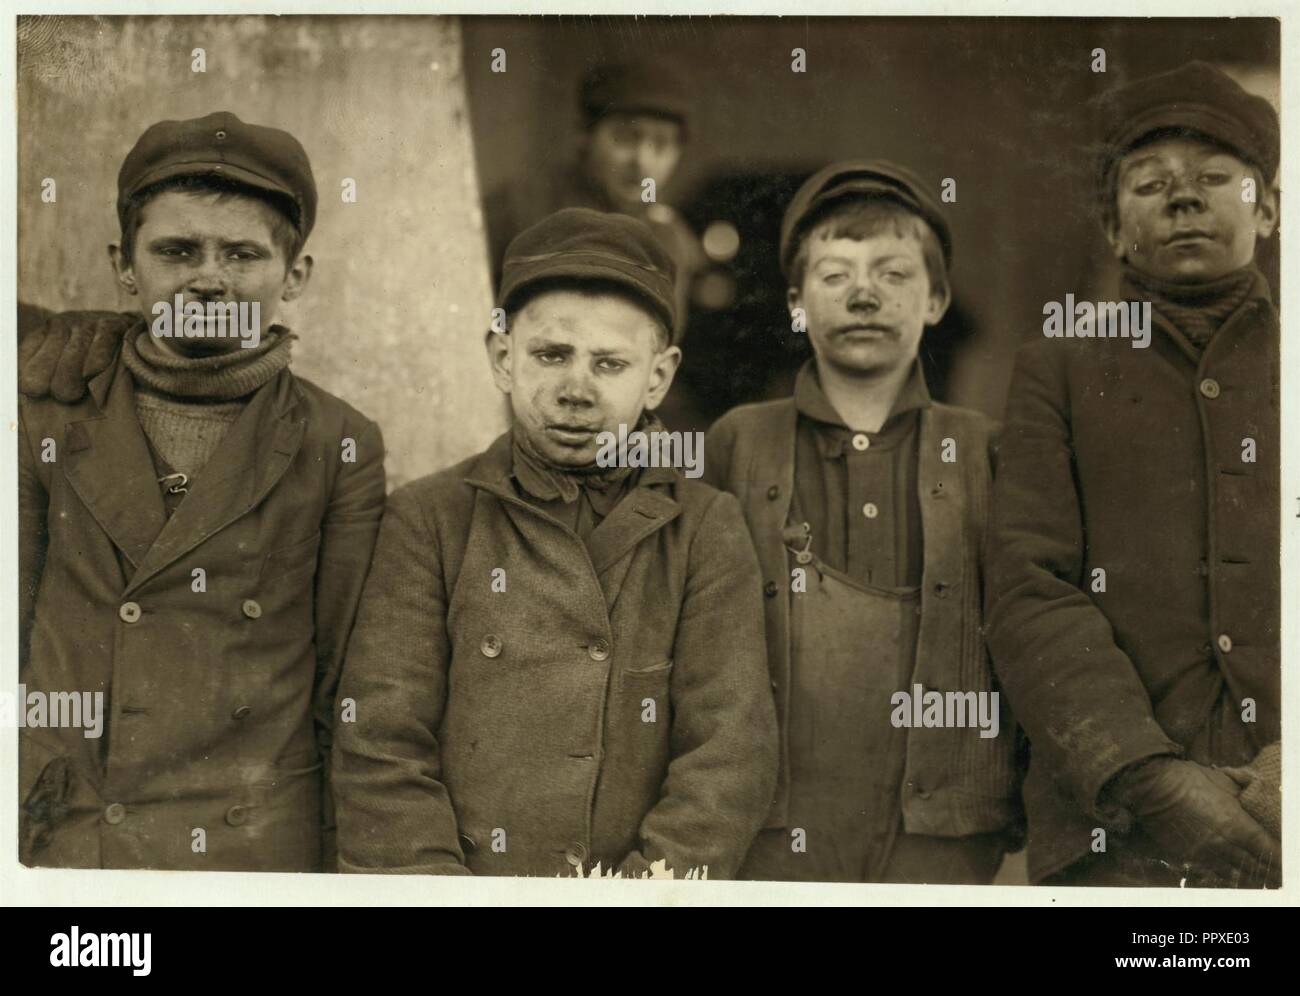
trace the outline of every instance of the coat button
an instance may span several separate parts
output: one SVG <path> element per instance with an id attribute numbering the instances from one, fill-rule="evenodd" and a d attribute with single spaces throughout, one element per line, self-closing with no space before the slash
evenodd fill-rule
<path id="1" fill-rule="evenodd" d="M 257 619 L 261 617 L 262 613 L 262 609 L 260 605 L 256 600 L 250 599 L 245 599 L 242 604 L 242 611 L 245 616 L 251 619 Z"/>
<path id="2" fill-rule="evenodd" d="M 503 644 L 500 638 L 493 634 L 489 634 L 482 640 L 480 649 L 482 654 L 486 657 L 491 658 L 495 658 L 499 656 L 503 648 Z"/>
<path id="3" fill-rule="evenodd" d="M 951 586 L 946 582 L 940 581 L 935 584 L 934 589 L 936 596 L 940 598 L 947 598 Z"/>
<path id="4" fill-rule="evenodd" d="M 600 662 L 607 660 L 610 655 L 611 647 L 608 641 L 603 638 L 599 638 L 587 648 L 592 660 Z"/>
<path id="5" fill-rule="evenodd" d="M 227 137 L 227 133 L 223 130 L 219 130 L 215 132 L 215 137 L 217 141 L 224 141 Z"/>
<path id="6" fill-rule="evenodd" d="M 854 448 L 859 451 L 864 451 L 868 449 L 870 445 L 870 438 L 864 433 L 856 433 L 852 438 L 852 444 Z"/>
<path id="7" fill-rule="evenodd" d="M 776 484 L 769 487 L 767 494 L 768 500 L 775 500 L 779 498 L 780 494 L 780 488 Z"/>
<path id="8" fill-rule="evenodd" d="M 240 826 L 246 823 L 248 818 L 248 809 L 240 805 L 236 805 L 229 808 L 225 815 L 226 822 L 231 826 Z"/>
<path id="9" fill-rule="evenodd" d="M 586 862 L 588 855 L 587 847 L 582 842 L 573 842 L 565 849 L 565 858 L 568 863 L 575 867 L 579 867 Z"/>
<path id="10" fill-rule="evenodd" d="M 103 815 L 105 821 L 110 824 L 116 825 L 122 823 L 126 816 L 126 809 L 124 805 L 120 803 L 113 803 L 105 807 Z"/>
<path id="11" fill-rule="evenodd" d="M 764 587 L 764 593 L 766 597 L 771 598 L 776 597 L 778 590 L 778 585 L 773 581 L 768 581 Z"/>
<path id="12" fill-rule="evenodd" d="M 120 606 L 119 611 L 119 615 L 122 620 L 128 623 L 135 623 L 141 618 L 142 612 L 141 607 L 135 601 L 128 601 Z"/>
<path id="13" fill-rule="evenodd" d="M 251 708 L 245 704 L 233 710 L 232 717 L 237 720 L 242 720 L 248 717 L 251 713 Z"/>
<path id="14" fill-rule="evenodd" d="M 873 519 L 877 517 L 879 513 L 879 510 L 876 504 L 872 502 L 868 502 L 863 505 L 862 511 L 865 517 L 869 519 Z"/>
<path id="15" fill-rule="evenodd" d="M 1218 382 L 1211 378 L 1206 378 L 1200 382 L 1199 389 L 1203 396 L 1210 399 L 1217 398 L 1220 394 L 1220 386 Z"/>
<path id="16" fill-rule="evenodd" d="M 1233 643 L 1229 635 L 1225 634 L 1220 634 L 1217 639 L 1217 644 L 1220 650 L 1224 653 L 1230 653 L 1233 647 Z"/>
<path id="17" fill-rule="evenodd" d="M 914 792 L 920 799 L 925 800 L 929 799 L 931 795 L 930 791 L 920 785 L 914 785 Z"/>

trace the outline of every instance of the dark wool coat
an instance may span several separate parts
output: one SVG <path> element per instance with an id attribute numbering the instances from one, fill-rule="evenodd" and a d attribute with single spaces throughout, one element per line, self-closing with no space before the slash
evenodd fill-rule
<path id="1" fill-rule="evenodd" d="M 706 867 L 710 879 L 733 876 L 771 802 L 776 770 L 775 718 L 766 676 L 760 583 L 756 558 L 734 498 L 669 470 L 648 470 L 584 542 L 572 531 L 517 495 L 511 477 L 511 437 L 508 432 L 480 456 L 399 489 L 390 498 L 340 687 L 340 703 L 355 703 L 355 722 L 339 723 L 335 761 L 341 870 L 565 876 L 597 865 L 638 873 L 663 858 L 678 876 Z"/>
<path id="2" fill-rule="evenodd" d="M 26 862 L 51 866 L 247 870 L 316 870 L 332 862 L 332 810 L 326 789 L 334 688 L 381 517 L 384 497 L 383 444 L 378 428 L 354 409 L 285 369 L 255 393 L 169 521 L 146 440 L 134 410 L 134 382 L 120 359 L 91 381 L 86 399 L 72 405 L 23 398 L 20 404 L 21 678 L 29 691 L 102 691 L 107 715 L 102 738 L 86 739 L 81 729 L 25 729 L 20 732 L 19 802 Z M 355 441 L 355 461 L 344 460 L 347 439 Z"/>
<path id="3" fill-rule="evenodd" d="M 1279 323 L 1262 276 L 1249 298 L 1216 333 L 1202 355 L 1156 311 L 1150 347 L 1136 350 L 1127 339 L 1039 339 L 1022 348 L 1012 382 L 999 462 L 988 561 L 989 640 L 998 674 L 1032 743 L 1026 791 L 1031 876 L 1040 880 L 1089 852 L 1093 828 L 1103 825 L 1095 809 L 1099 791 L 1123 766 L 1157 753 L 1180 753 L 1202 763 L 1242 764 L 1280 736 L 1279 561 Z"/>

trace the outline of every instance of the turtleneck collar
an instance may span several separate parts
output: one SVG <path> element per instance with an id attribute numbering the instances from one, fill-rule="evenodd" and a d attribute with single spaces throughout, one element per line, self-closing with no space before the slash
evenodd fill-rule
<path id="1" fill-rule="evenodd" d="M 200 357 L 182 357 L 167 351 L 149 332 L 148 325 L 143 321 L 126 334 L 123 344 L 123 360 L 137 382 L 145 389 L 176 398 L 199 402 L 222 402 L 244 397 L 254 392 L 288 366 L 294 334 L 283 326 L 271 326 L 255 348 L 239 348 L 226 353 Z"/>
<path id="2" fill-rule="evenodd" d="M 1232 314 L 1253 296 L 1268 296 L 1267 283 L 1253 263 L 1210 282 L 1178 283 L 1160 279 L 1144 273 L 1126 263 L 1122 272 L 1127 295 L 1150 301 L 1155 309 L 1199 348 L 1204 348 L 1216 332 Z"/>

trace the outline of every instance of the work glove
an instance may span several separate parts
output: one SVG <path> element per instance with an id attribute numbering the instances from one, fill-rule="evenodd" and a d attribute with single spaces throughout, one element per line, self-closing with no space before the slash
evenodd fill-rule
<path id="1" fill-rule="evenodd" d="M 1107 795 L 1137 818 L 1143 831 L 1173 868 L 1183 870 L 1199 884 L 1256 887 L 1280 887 L 1281 847 L 1243 808 L 1237 796 L 1251 779 L 1234 768 L 1218 769 L 1162 755 L 1120 772 Z"/>
<path id="2" fill-rule="evenodd" d="M 18 385 L 20 393 L 35 398 L 50 396 L 61 402 L 73 403 L 85 396 L 87 383 L 113 363 L 126 331 L 142 319 L 136 314 L 101 311 L 70 311 L 53 315 L 44 324 L 29 331 L 19 342 Z"/>

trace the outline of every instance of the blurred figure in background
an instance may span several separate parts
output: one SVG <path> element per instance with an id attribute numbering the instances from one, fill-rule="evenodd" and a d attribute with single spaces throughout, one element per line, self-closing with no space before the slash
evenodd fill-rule
<path id="1" fill-rule="evenodd" d="M 686 144 L 689 119 L 689 102 L 679 76 L 667 65 L 648 61 L 597 66 L 586 75 L 578 91 L 584 128 L 572 161 L 552 178 L 545 199 L 528 203 L 523 191 L 514 185 L 496 190 L 484 199 L 494 282 L 498 286 L 504 249 L 514 236 L 543 217 L 565 207 L 582 207 L 625 214 L 645 221 L 675 263 L 677 320 L 674 337 L 679 339 L 687 317 L 687 301 L 692 278 L 705 262 L 699 240 L 677 211 L 660 198 L 679 166 Z"/>

